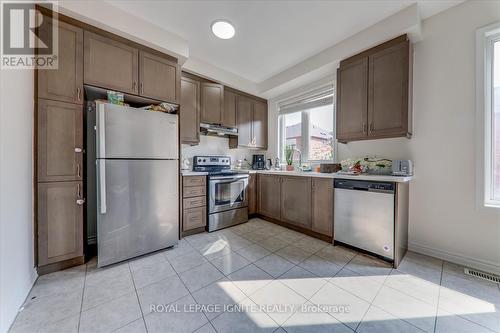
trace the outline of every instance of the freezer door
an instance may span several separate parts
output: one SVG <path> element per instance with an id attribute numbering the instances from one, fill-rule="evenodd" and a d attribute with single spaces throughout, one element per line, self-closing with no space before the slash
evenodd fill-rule
<path id="1" fill-rule="evenodd" d="M 174 160 L 101 160 L 97 161 L 97 227 L 98 249 L 98 267 L 104 266 L 175 245 L 178 241 L 179 220 L 178 199 L 178 162 Z"/>
<path id="2" fill-rule="evenodd" d="M 147 111 L 106 103 L 96 102 L 96 134 L 97 158 L 152 159 L 178 159 L 178 117 L 174 114 L 168 114 L 161 112 Z"/>

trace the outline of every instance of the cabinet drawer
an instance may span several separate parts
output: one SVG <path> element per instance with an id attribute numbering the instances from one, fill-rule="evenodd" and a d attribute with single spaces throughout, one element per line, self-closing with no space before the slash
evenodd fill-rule
<path id="1" fill-rule="evenodd" d="M 205 207 L 200 207 L 196 208 L 186 209 L 183 212 L 183 231 L 185 231 L 201 227 L 204 227 L 206 224 L 206 211 Z"/>
<path id="2" fill-rule="evenodd" d="M 206 177 L 204 176 L 186 176 L 188 177 L 183 177 L 183 185 L 184 187 L 195 186 L 199 186 L 206 185 Z"/>
<path id="3" fill-rule="evenodd" d="M 186 198 L 196 197 L 201 196 L 205 196 L 206 194 L 206 187 L 204 186 L 194 186 L 192 187 L 184 187 L 183 190 L 183 197 Z"/>
<path id="4" fill-rule="evenodd" d="M 206 206 L 206 197 L 204 196 L 199 196 L 201 197 L 196 197 L 183 199 L 183 209 L 188 209 L 190 208 Z"/>

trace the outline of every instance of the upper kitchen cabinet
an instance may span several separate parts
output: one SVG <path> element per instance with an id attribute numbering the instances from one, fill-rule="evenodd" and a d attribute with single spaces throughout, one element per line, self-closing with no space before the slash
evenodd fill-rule
<path id="1" fill-rule="evenodd" d="M 178 103 L 180 96 L 180 66 L 176 63 L 169 60 L 163 57 L 140 51 L 139 56 L 139 69 L 140 95 L 146 97 L 174 103 Z"/>
<path id="2" fill-rule="evenodd" d="M 201 82 L 201 122 L 211 124 L 222 124 L 222 117 L 224 106 L 224 86 L 220 84 L 208 82 Z"/>
<path id="3" fill-rule="evenodd" d="M 85 30 L 84 37 L 84 82 L 87 84 L 109 89 L 113 89 L 121 92 L 134 94 L 138 94 L 138 49 L 118 41 Z"/>
<path id="4" fill-rule="evenodd" d="M 410 46 L 410 42 L 407 40 L 390 47 L 386 48 L 369 56 L 368 107 L 368 118 L 369 122 L 368 133 L 368 137 L 382 137 L 405 136 L 409 134 L 409 111 L 411 107 L 409 103 Z"/>
<path id="5" fill-rule="evenodd" d="M 83 104 L 83 30 L 79 28 L 58 20 L 58 65 L 57 69 L 38 69 L 38 97 L 40 98 L 72 103 L 79 104 Z M 44 15 L 44 24 L 40 26 L 39 32 L 42 40 L 48 40 L 43 36 L 51 33 L 53 28 L 53 19 Z"/>
<path id="6" fill-rule="evenodd" d="M 337 74 L 337 138 L 340 142 L 397 137 L 411 137 L 411 103 L 412 51 L 410 42 L 405 34 L 345 60 L 341 61 Z"/>
<path id="7" fill-rule="evenodd" d="M 181 93 L 180 116 L 180 138 L 182 143 L 194 145 L 199 143 L 200 115 L 200 82 L 186 77 L 181 78 Z"/>
<path id="8" fill-rule="evenodd" d="M 236 139 L 236 144 L 230 148 L 235 148 L 238 146 L 251 146 L 253 137 L 252 132 L 252 128 L 253 110 L 252 112 L 253 107 L 251 99 L 244 96 L 237 96 L 237 118 L 238 136 Z"/>
<path id="9" fill-rule="evenodd" d="M 337 69 L 337 137 L 339 141 L 350 141 L 365 138 L 367 130 L 367 123 L 368 67 L 368 58 L 363 58 Z"/>
<path id="10" fill-rule="evenodd" d="M 236 121 L 237 119 L 238 134 L 238 138 L 231 138 L 230 143 L 230 148 L 242 147 L 263 149 L 267 149 L 268 144 L 267 141 L 267 117 L 267 103 L 256 99 L 241 95 L 237 96 Z"/>
<path id="11" fill-rule="evenodd" d="M 237 94 L 229 90 L 225 89 L 224 94 L 224 104 L 221 121 L 223 126 L 230 127 L 236 127 L 236 122 Z"/>
<path id="12" fill-rule="evenodd" d="M 253 115 L 252 128 L 254 144 L 255 148 L 267 149 L 267 104 L 263 102 L 259 101 L 254 101 L 253 106 Z"/>
<path id="13" fill-rule="evenodd" d="M 48 100 L 38 99 L 37 132 L 38 139 L 37 158 L 38 182 L 61 181 L 67 181 L 82 180 L 83 168 L 82 169 L 83 157 L 83 113 L 82 106 L 75 104 Z"/>

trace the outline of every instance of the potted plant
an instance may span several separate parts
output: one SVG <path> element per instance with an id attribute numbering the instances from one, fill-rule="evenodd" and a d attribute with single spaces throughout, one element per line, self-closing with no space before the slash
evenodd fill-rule
<path id="1" fill-rule="evenodd" d="M 287 165 L 286 170 L 288 171 L 292 171 L 294 170 L 293 163 L 293 158 L 294 150 L 292 146 L 290 145 L 286 145 L 285 150 L 285 156 Z"/>

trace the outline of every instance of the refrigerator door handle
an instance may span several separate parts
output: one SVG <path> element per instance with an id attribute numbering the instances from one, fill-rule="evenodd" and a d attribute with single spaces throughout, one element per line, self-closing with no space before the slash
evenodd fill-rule
<path id="1" fill-rule="evenodd" d="M 98 118 L 99 116 L 98 123 L 98 128 L 99 134 L 98 132 L 99 140 L 99 155 L 102 159 L 106 157 L 105 136 L 105 104 L 99 103 L 98 106 Z"/>
<path id="2" fill-rule="evenodd" d="M 100 161 L 99 159 L 99 188 L 100 194 L 99 192 L 100 200 L 100 213 L 102 214 L 106 214 L 107 209 L 106 204 L 106 164 L 105 166 L 106 161 L 101 159 Z"/>

